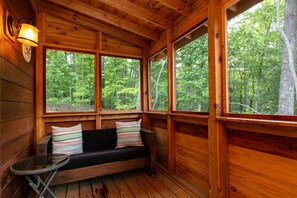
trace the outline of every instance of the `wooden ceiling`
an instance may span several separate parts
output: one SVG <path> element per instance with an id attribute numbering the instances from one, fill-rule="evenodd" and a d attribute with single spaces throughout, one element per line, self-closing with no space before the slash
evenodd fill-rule
<path id="1" fill-rule="evenodd" d="M 110 35 L 130 42 L 143 47 L 147 47 L 151 41 L 157 41 L 161 36 L 162 32 L 171 27 L 191 14 L 194 10 L 196 3 L 201 1 L 193 0 L 30 0 L 36 12 L 37 11 L 41 11 L 63 19 L 71 21 L 96 31 L 100 31 Z"/>

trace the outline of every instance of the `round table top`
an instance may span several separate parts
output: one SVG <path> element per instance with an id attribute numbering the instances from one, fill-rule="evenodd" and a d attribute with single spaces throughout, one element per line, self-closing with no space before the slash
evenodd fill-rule
<path id="1" fill-rule="evenodd" d="M 29 157 L 21 160 L 12 165 L 10 168 L 13 173 L 17 175 L 30 175 L 43 173 L 51 171 L 59 168 L 65 165 L 69 162 L 69 156 L 64 154 L 50 154 L 46 155 L 41 155 Z"/>

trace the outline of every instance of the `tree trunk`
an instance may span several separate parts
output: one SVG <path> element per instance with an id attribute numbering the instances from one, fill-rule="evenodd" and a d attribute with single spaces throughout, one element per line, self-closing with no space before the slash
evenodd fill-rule
<path id="1" fill-rule="evenodd" d="M 278 114 L 290 115 L 294 115 L 294 81 L 291 74 L 289 62 L 288 49 L 284 41 L 283 43 L 282 52 L 282 60 L 281 73 L 280 84 L 279 99 Z M 284 32 L 288 39 L 290 43 L 292 51 L 293 57 L 293 68 L 295 64 L 296 48 L 296 42 L 297 20 L 297 0 L 286 0 L 285 8 L 284 25 Z"/>

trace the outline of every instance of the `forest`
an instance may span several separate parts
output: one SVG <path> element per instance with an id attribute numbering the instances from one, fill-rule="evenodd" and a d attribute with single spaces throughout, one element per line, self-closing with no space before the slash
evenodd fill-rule
<path id="1" fill-rule="evenodd" d="M 228 16 L 227 28 L 228 58 L 228 100 L 230 113 L 255 114 L 287 114 L 292 115 L 297 113 L 294 79 L 296 64 L 296 29 L 297 19 L 295 11 L 295 18 L 290 15 L 294 11 L 287 10 L 288 4 L 295 1 L 280 1 L 280 6 L 273 0 L 265 0 L 246 11 L 236 16 Z M 47 49 L 46 56 L 46 112 L 94 111 L 94 55 Z M 208 37 L 207 33 L 184 45 L 174 49 L 175 61 L 174 65 L 175 89 L 175 110 L 180 111 L 209 112 L 208 79 Z M 102 74 L 101 81 L 102 110 L 140 110 L 140 60 L 136 59 L 114 57 L 110 56 L 100 56 Z M 166 49 L 157 55 L 149 59 L 150 67 L 149 72 L 151 105 L 151 110 L 168 110 L 168 101 L 167 64 Z M 284 35 L 290 33 L 288 40 L 291 47 L 291 57 L 294 61 L 289 61 L 287 47 Z M 286 72 L 285 66 L 291 63 L 294 72 Z M 283 106 L 290 110 L 282 110 Z"/>

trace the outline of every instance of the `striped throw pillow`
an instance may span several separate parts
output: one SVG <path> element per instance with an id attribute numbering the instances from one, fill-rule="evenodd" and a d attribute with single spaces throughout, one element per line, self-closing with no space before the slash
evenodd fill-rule
<path id="1" fill-rule="evenodd" d="M 116 122 L 117 132 L 117 144 L 116 148 L 121 148 L 129 146 L 143 146 L 143 145 L 140 132 L 141 126 L 141 118 L 139 121 L 129 122 Z"/>
<path id="2" fill-rule="evenodd" d="M 52 126 L 52 140 L 53 152 L 54 154 L 58 153 L 71 155 L 74 154 L 82 153 L 82 129 L 81 124 L 78 125 L 70 127 L 60 127 Z"/>

